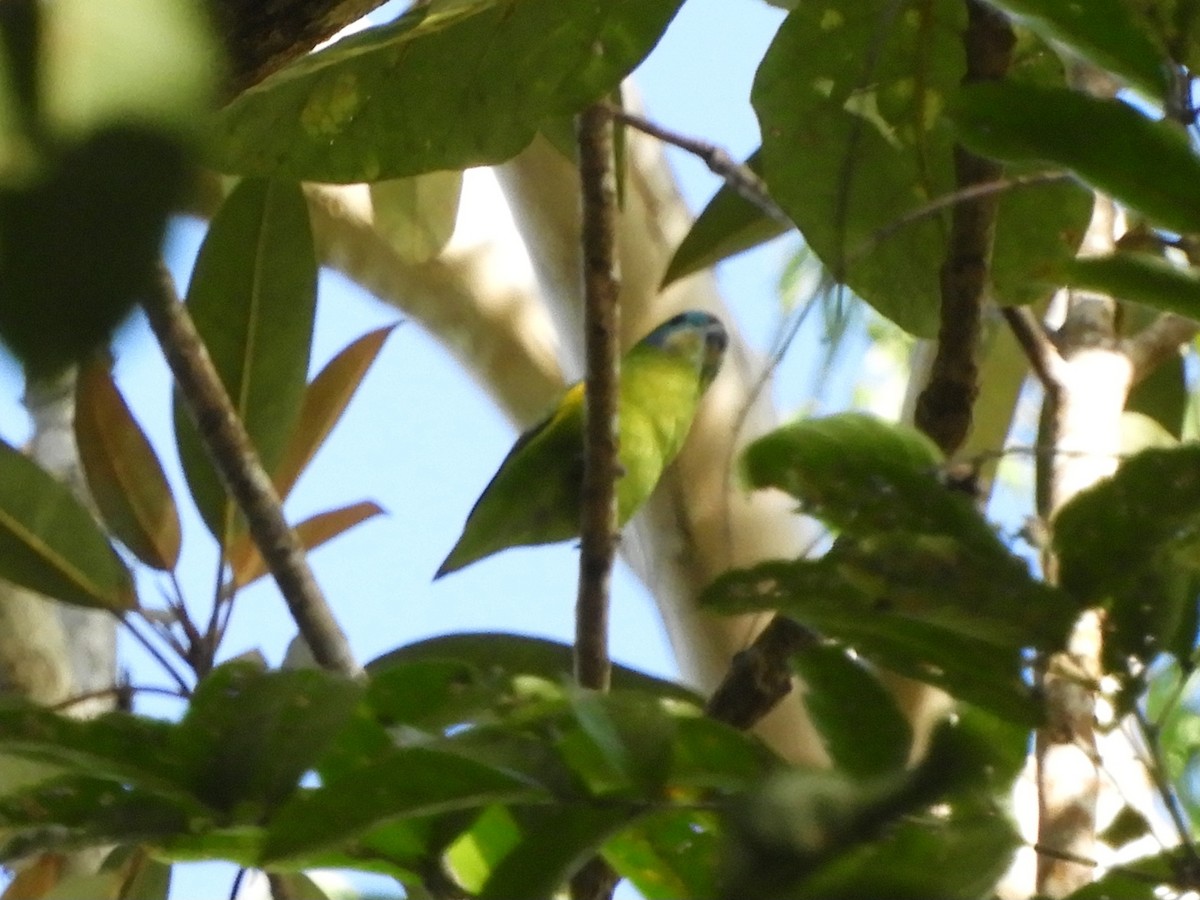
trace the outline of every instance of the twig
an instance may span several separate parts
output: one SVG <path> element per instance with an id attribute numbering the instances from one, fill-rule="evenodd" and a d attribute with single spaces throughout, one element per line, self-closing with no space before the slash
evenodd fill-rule
<path id="1" fill-rule="evenodd" d="M 738 162 L 724 149 L 716 145 L 680 134 L 642 117 L 607 103 L 603 108 L 615 120 L 696 156 L 715 174 L 722 178 L 731 189 L 770 218 L 791 228 L 791 220 L 775 202 L 762 178 L 747 165 Z"/>
<path id="2" fill-rule="evenodd" d="M 1025 307 L 1006 307 L 1001 307 L 1001 313 L 1029 362 L 1031 369 L 1045 391 L 1056 390 L 1061 386 L 1063 360 L 1040 321 Z"/>
<path id="3" fill-rule="evenodd" d="M 1068 181 L 1073 177 L 1060 169 L 1019 175 L 1007 175 L 991 180 L 959 188 L 940 196 L 875 230 L 847 260 L 848 264 L 853 264 L 870 255 L 884 241 L 903 228 L 933 216 L 944 210 L 965 202 L 985 198 L 1023 188 Z"/>
<path id="4" fill-rule="evenodd" d="M 191 688 L 170 662 L 148 637 L 144 635 L 137 629 L 126 615 L 114 612 L 118 620 L 129 632 L 133 637 L 158 663 L 186 696 L 191 696 Z"/>
<path id="5" fill-rule="evenodd" d="M 991 192 L 953 205 L 945 258 L 940 271 L 941 308 L 937 350 L 928 381 L 916 404 L 915 425 L 932 438 L 949 458 L 961 447 L 971 426 L 974 404 L 978 391 L 978 351 L 984 299 L 988 288 L 998 200 Z M 1008 72 L 1016 39 L 1008 19 L 978 0 L 968 0 L 968 25 L 964 34 L 967 62 L 964 84 L 998 80 Z M 962 188 L 994 182 L 1003 174 L 1000 165 L 958 146 L 954 148 L 956 186 Z"/>
<path id="6" fill-rule="evenodd" d="M 617 408 L 619 375 L 617 283 L 614 272 L 616 208 L 612 163 L 612 127 L 604 107 L 591 106 L 580 115 L 578 131 L 582 193 L 582 245 L 584 278 L 586 373 L 586 426 L 582 499 L 580 576 L 576 615 L 575 676 L 583 687 L 606 690 L 611 672 L 607 646 L 609 581 L 616 548 L 616 502 L 615 483 L 619 467 L 618 454 Z"/>
<path id="7" fill-rule="evenodd" d="M 1180 843 L 1193 869 L 1200 868 L 1200 855 L 1192 838 L 1192 829 L 1187 816 L 1180 805 L 1179 798 L 1165 776 L 1166 764 L 1160 751 L 1158 740 L 1158 727 L 1149 722 L 1141 706 L 1135 703 L 1132 707 L 1132 714 L 1150 755 L 1149 761 L 1142 760 L 1158 794 L 1170 817 Z"/>
<path id="8" fill-rule="evenodd" d="M 276 581 L 302 636 L 311 647 L 315 660 L 325 668 L 357 678 L 362 673 L 308 566 L 301 543 L 285 521 L 278 497 L 236 413 L 188 313 L 178 299 L 170 273 L 163 266 L 154 289 L 148 292 L 142 304 L 205 446 L 226 486 L 246 517 L 250 533 Z"/>
<path id="9" fill-rule="evenodd" d="M 574 652 L 575 679 L 583 688 L 608 690 L 612 669 L 608 653 L 609 590 L 617 543 L 616 481 L 618 474 L 619 319 L 618 284 L 615 273 L 615 245 L 617 206 L 613 160 L 612 125 L 608 112 L 602 105 L 591 105 L 580 114 L 577 127 L 582 205 L 582 243 L 586 358 L 584 474 L 581 489 L 581 544 Z M 597 856 L 584 865 L 571 879 L 570 893 L 573 900 L 603 900 L 611 897 L 618 876 Z"/>
<path id="10" fill-rule="evenodd" d="M 1133 383 L 1137 383 L 1152 373 L 1160 365 L 1179 353 L 1180 346 L 1192 340 L 1200 330 L 1200 324 L 1190 319 L 1170 313 L 1166 313 L 1157 317 L 1139 333 L 1125 342 L 1125 350 L 1133 366 Z"/>
<path id="11" fill-rule="evenodd" d="M 67 709 L 75 705 L 102 698 L 120 698 L 129 694 L 152 694 L 186 700 L 191 694 L 182 690 L 149 685 L 118 684 L 106 688 L 89 691 L 75 695 L 52 705 L 47 708 L 57 712 Z"/>

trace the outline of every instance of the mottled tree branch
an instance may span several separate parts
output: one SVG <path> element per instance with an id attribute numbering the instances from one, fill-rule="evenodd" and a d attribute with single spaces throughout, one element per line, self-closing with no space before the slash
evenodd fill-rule
<path id="1" fill-rule="evenodd" d="M 947 456 L 953 455 L 963 444 L 971 425 L 974 402 L 978 392 L 978 355 L 983 307 L 989 287 L 992 249 L 999 195 L 991 193 L 974 196 L 951 207 L 951 228 L 939 277 L 941 293 L 940 324 L 937 349 L 928 383 L 917 401 L 915 424 L 935 441 Z M 964 84 L 1001 79 L 1009 69 L 1016 37 L 1004 15 L 976 0 L 967 0 L 968 23 L 964 38 L 967 62 Z M 997 181 L 1002 175 L 1001 165 L 978 156 L 961 146 L 954 147 L 955 186 L 959 191 Z"/>
<path id="2" fill-rule="evenodd" d="M 142 305 L 202 440 L 220 476 L 247 519 L 249 531 L 270 570 L 315 660 L 324 668 L 352 676 L 362 674 L 343 632 L 334 618 L 307 563 L 302 545 L 284 518 L 280 500 L 255 451 L 185 307 L 179 302 L 170 273 L 163 267 L 153 290 L 148 291 Z"/>

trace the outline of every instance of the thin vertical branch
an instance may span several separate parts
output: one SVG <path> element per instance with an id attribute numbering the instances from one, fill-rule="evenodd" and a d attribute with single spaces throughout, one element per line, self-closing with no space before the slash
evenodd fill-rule
<path id="1" fill-rule="evenodd" d="M 605 106 L 598 104 L 584 109 L 577 122 L 582 205 L 582 249 L 585 315 L 586 411 L 582 495 L 580 572 L 576 611 L 575 676 L 581 687 L 608 690 L 612 667 L 608 652 L 609 591 L 617 544 L 618 521 L 615 486 L 618 475 L 619 313 L 615 254 L 617 207 L 611 118 Z M 604 900 L 611 897 L 618 877 L 601 857 L 590 859 L 571 879 L 570 890 L 572 900 Z"/>
<path id="2" fill-rule="evenodd" d="M 582 500 L 580 577 L 576 613 L 575 674 L 581 686 L 605 691 L 609 685 L 608 628 L 609 587 L 617 540 L 616 479 L 619 473 L 617 416 L 619 366 L 618 343 L 619 323 L 618 284 L 615 272 L 616 191 L 612 160 L 612 126 L 606 107 L 599 105 L 584 110 L 578 122 L 579 163 L 582 193 L 582 239 L 585 321 L 586 380 L 586 414 Z"/>
<path id="3" fill-rule="evenodd" d="M 265 472 L 184 305 L 179 300 L 170 274 L 164 267 L 142 304 L 150 325 L 159 342 L 203 442 L 231 495 L 247 518 L 250 534 L 272 573 L 298 627 L 318 663 L 326 669 L 357 677 L 362 671 L 354 659 L 347 640 L 318 587 L 298 539 L 284 518 L 280 501 L 269 476 Z"/>
<path id="4" fill-rule="evenodd" d="M 917 401 L 915 420 L 917 427 L 930 436 L 949 457 L 961 447 L 970 429 L 979 376 L 977 359 L 983 306 L 988 288 L 999 194 L 982 194 L 952 206 L 951 228 L 939 277 L 941 293 L 940 323 L 937 350 L 928 382 Z M 964 36 L 968 64 L 963 84 L 1000 79 L 1009 69 L 1016 37 L 1006 17 L 977 0 L 967 0 L 968 24 Z M 956 187 L 960 191 L 997 181 L 1003 174 L 1001 165 L 975 155 L 960 145 L 954 148 Z"/>

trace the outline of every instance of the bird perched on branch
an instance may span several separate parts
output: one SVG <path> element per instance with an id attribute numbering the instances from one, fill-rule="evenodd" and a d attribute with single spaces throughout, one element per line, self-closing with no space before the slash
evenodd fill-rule
<path id="1" fill-rule="evenodd" d="M 718 372 L 727 343 L 727 333 L 719 320 L 705 311 L 685 311 L 657 327 L 624 355 L 619 368 L 619 460 L 621 471 L 616 486 L 619 525 L 624 525 L 648 498 L 665 469 L 682 447 L 704 392 Z M 469 514 L 460 539 L 436 573 L 436 579 L 509 547 L 553 543 L 577 537 L 580 529 L 585 411 L 584 383 L 571 386 L 548 418 L 519 437 Z"/>

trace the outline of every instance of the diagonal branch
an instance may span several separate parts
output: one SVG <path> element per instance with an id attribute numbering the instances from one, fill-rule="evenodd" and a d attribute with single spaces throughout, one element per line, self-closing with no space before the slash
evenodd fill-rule
<path id="1" fill-rule="evenodd" d="M 179 300 L 171 277 L 164 267 L 141 305 L 162 348 L 190 414 L 220 476 L 247 519 L 250 534 L 271 571 L 299 629 L 321 667 L 355 677 L 363 672 L 352 655 L 346 638 L 328 606 L 309 567 L 299 540 L 284 519 L 280 501 L 269 476 L 264 470 L 184 305 Z"/>

